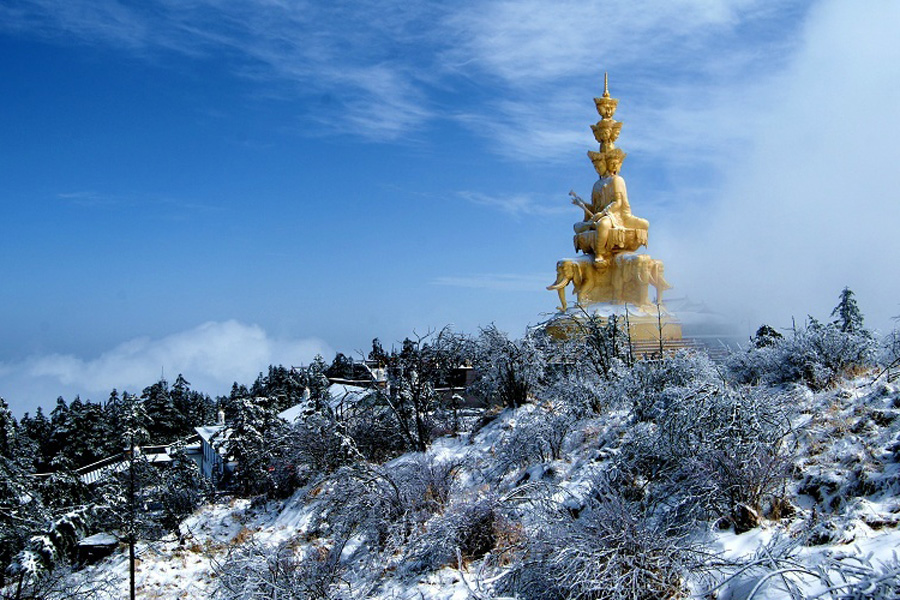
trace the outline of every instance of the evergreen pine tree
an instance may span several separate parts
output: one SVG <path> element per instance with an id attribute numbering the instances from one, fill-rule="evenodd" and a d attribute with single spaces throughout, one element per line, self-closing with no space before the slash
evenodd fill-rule
<path id="1" fill-rule="evenodd" d="M 368 359 L 376 362 L 380 365 L 387 365 L 388 356 L 383 347 L 380 339 L 376 337 L 372 341 L 372 348 L 368 355 Z"/>
<path id="2" fill-rule="evenodd" d="M 169 391 L 168 383 L 164 378 L 144 389 L 141 397 L 143 401 L 145 410 L 150 420 L 148 429 L 151 440 L 155 443 L 165 443 L 175 440 L 182 429 L 183 418 L 174 403 Z"/>
<path id="3" fill-rule="evenodd" d="M 29 417 L 27 412 L 20 423 L 22 434 L 26 436 L 33 441 L 36 451 L 33 457 L 34 470 L 39 473 L 46 473 L 49 469 L 50 463 L 53 457 L 49 454 L 50 448 L 50 439 L 52 431 L 52 427 L 50 422 L 45 415 L 42 408 L 38 407 L 34 417 Z"/>
<path id="4" fill-rule="evenodd" d="M 833 323 L 839 326 L 842 332 L 849 333 L 862 334 L 865 330 L 863 322 L 863 316 L 858 306 L 853 293 L 847 286 L 840 292 L 840 299 L 838 304 L 832 311 L 831 316 L 835 318 Z"/>
<path id="5" fill-rule="evenodd" d="M 274 441 L 282 436 L 279 428 L 286 426 L 272 409 L 248 397 L 229 398 L 229 412 L 232 416 L 227 422 L 227 427 L 222 433 L 222 437 L 214 442 L 220 445 L 227 461 L 235 463 L 234 482 L 241 493 L 247 495 L 265 494 L 273 492 L 275 486 L 270 473 L 278 448 Z"/>
<path id="6" fill-rule="evenodd" d="M 0 587 L 5 583 L 6 567 L 12 559 L 24 546 L 31 532 L 39 526 L 45 517 L 44 509 L 30 473 L 30 464 L 34 449 L 30 447 L 29 440 L 20 434 L 19 428 L 5 401 L 0 397 Z"/>
<path id="7" fill-rule="evenodd" d="M 305 371 L 305 384 L 309 391 L 309 395 L 310 401 L 317 411 L 321 410 L 323 404 L 328 401 L 328 392 L 330 385 L 326 372 L 328 367 L 321 355 L 316 355 Z"/>
<path id="8" fill-rule="evenodd" d="M 783 335 L 770 326 L 763 323 L 758 329 L 755 335 L 752 339 L 753 344 L 755 348 L 771 347 L 775 345 L 779 340 L 783 339 Z"/>

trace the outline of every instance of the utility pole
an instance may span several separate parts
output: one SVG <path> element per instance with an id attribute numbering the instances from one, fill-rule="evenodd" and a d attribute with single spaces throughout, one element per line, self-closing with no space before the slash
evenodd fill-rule
<path id="1" fill-rule="evenodd" d="M 661 317 L 661 305 L 658 300 L 656 305 L 657 309 L 658 324 L 659 346 L 659 355 L 661 361 L 664 354 L 664 344 L 663 325 Z"/>
<path id="2" fill-rule="evenodd" d="M 130 600 L 136 600 L 135 573 L 135 520 L 136 516 L 135 503 L 135 485 L 134 462 L 135 444 L 133 425 L 130 432 L 129 447 L 129 530 L 128 534 L 129 550 L 130 592 Z"/>

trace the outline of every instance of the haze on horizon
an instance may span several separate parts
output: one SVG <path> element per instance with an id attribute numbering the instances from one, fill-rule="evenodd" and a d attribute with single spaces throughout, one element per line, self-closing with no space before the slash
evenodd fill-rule
<path id="1" fill-rule="evenodd" d="M 180 371 L 200 391 L 225 394 L 234 380 L 248 383 L 269 364 L 301 365 L 318 353 L 366 351 L 376 335 L 389 347 L 411 334 L 451 324 L 468 333 L 492 322 L 516 336 L 552 311 L 557 297 L 547 290 L 557 259 L 571 255 L 571 224 L 578 214 L 566 201 L 569 188 L 586 194 L 595 177 L 585 152 L 595 146 L 589 127 L 597 118 L 592 104 L 607 70 L 624 126 L 618 145 L 629 153 L 623 169 L 633 210 L 651 221 L 649 252 L 663 260 L 674 291 L 728 315 L 750 331 L 763 322 L 782 328 L 811 315 L 826 319 L 844 285 L 853 288 L 869 325 L 887 332 L 900 310 L 893 273 L 899 252 L 900 149 L 900 3 L 882 0 L 853 4 L 832 0 L 771 3 L 761 0 L 579 1 L 398 2 L 219 2 L 14 0 L 0 5 L 0 73 L 7 92 L 0 97 L 0 201 L 6 230 L 0 241 L 4 309 L 0 314 L 0 393 L 18 415 L 40 404 L 49 411 L 58 395 L 104 400 L 113 387 L 138 392 L 164 372 L 172 380 Z"/>

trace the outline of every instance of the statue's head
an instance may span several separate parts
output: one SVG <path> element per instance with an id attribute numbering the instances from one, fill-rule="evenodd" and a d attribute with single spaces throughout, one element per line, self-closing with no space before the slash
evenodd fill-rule
<path id="1" fill-rule="evenodd" d="M 606 160 L 606 166 L 607 174 L 612 175 L 617 175 L 620 171 L 621 167 L 627 153 L 616 147 L 605 154 Z"/>
<path id="2" fill-rule="evenodd" d="M 604 119 L 611 119 L 616 111 L 618 100 L 607 96 L 608 97 L 595 98 L 595 103 L 598 114 Z"/>
<path id="3" fill-rule="evenodd" d="M 606 159 L 604 153 L 600 152 L 588 151 L 588 155 L 599 177 L 604 178 L 607 173 Z"/>

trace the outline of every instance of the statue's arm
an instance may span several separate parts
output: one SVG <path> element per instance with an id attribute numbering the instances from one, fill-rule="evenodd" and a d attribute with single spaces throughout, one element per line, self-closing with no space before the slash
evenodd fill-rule
<path id="1" fill-rule="evenodd" d="M 582 208 L 584 212 L 585 216 L 584 220 L 590 220 L 594 217 L 594 213 L 592 211 L 588 206 L 574 191 L 570 191 L 569 195 L 570 195 L 572 204 L 576 205 Z"/>
<path id="2" fill-rule="evenodd" d="M 616 176 L 613 181 L 613 193 L 614 201 L 613 203 L 617 205 L 615 209 L 616 211 L 623 210 L 627 210 L 630 214 L 630 206 L 628 201 L 626 184 L 624 179 L 620 176 Z"/>

